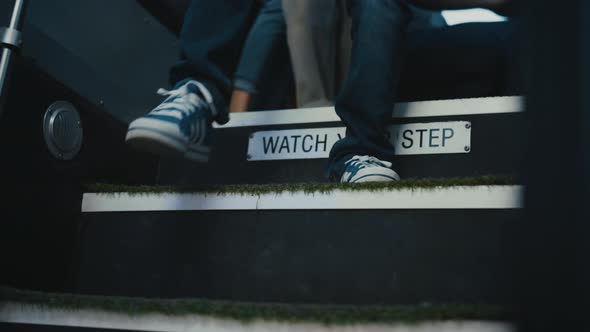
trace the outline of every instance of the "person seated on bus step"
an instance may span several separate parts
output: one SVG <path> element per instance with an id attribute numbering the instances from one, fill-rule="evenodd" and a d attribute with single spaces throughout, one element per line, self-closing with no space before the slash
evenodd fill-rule
<path id="1" fill-rule="evenodd" d="M 286 29 L 282 11 L 281 0 L 192 0 L 186 13 L 180 35 L 181 59 L 170 71 L 170 80 L 173 87 L 170 91 L 161 89 L 157 92 L 165 98 L 160 104 L 148 113 L 131 122 L 126 135 L 126 142 L 132 147 L 160 155 L 171 156 L 179 155 L 194 161 L 205 162 L 209 158 L 212 123 L 225 124 L 229 119 L 229 112 L 242 112 L 247 110 L 253 95 L 269 87 L 278 92 L 268 94 L 267 103 L 276 108 L 282 107 L 286 99 L 290 99 L 288 80 L 284 72 L 290 72 L 286 42 Z M 263 82 L 264 75 L 269 72 L 277 77 Z M 269 70 L 269 63 L 277 65 L 281 70 L 273 70 Z M 285 63 L 288 70 L 283 70 Z"/>
<path id="2" fill-rule="evenodd" d="M 412 4 L 435 10 L 481 7 L 502 12 L 512 1 L 506 0 L 349 0 L 349 9 L 352 19 L 352 39 L 351 64 L 345 81 L 336 100 L 335 108 L 338 115 L 346 126 L 346 136 L 333 145 L 326 170 L 327 176 L 331 181 L 348 183 L 367 182 L 386 182 L 399 180 L 400 176 L 392 169 L 395 152 L 388 129 L 396 99 L 396 92 L 404 64 L 404 56 L 409 47 L 421 50 L 422 65 L 437 71 L 410 74 L 423 75 L 425 83 L 433 77 L 441 76 L 453 79 L 454 71 L 462 67 L 457 64 L 465 61 L 479 63 L 480 59 L 473 59 L 470 52 L 486 45 L 489 38 L 498 39 L 497 31 L 508 31 L 500 23 L 465 24 L 421 31 L 413 35 L 413 40 L 409 39 L 407 28 L 411 17 L 409 5 Z"/>

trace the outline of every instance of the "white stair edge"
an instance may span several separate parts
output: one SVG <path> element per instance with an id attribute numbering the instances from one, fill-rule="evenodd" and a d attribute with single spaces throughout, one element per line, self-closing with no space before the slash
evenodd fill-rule
<path id="1" fill-rule="evenodd" d="M 393 118 L 414 118 L 471 115 L 514 113 L 522 112 L 524 108 L 524 97 L 495 97 L 460 99 L 428 101 L 405 103 L 399 103 L 394 107 Z M 313 123 L 341 122 L 333 107 L 323 107 L 321 108 L 313 108 L 252 112 L 231 114 L 229 122 L 221 126 L 216 124 L 214 126 L 222 129 L 229 128 L 259 126 L 282 125 Z"/>
<path id="2" fill-rule="evenodd" d="M 157 211 L 199 211 L 222 210 L 355 210 L 378 209 L 388 210 L 393 209 L 520 209 L 523 205 L 524 186 L 514 186 L 462 186 L 421 189 L 397 189 L 382 191 L 346 191 L 338 190 L 328 193 L 316 193 L 294 192 L 260 194 L 202 194 L 180 193 L 150 193 L 140 194 L 118 193 L 84 193 L 82 204 L 82 212 L 134 212 Z"/>
<path id="3" fill-rule="evenodd" d="M 512 324 L 502 322 L 468 321 L 427 322 L 414 324 L 361 324 L 340 326 L 338 325 L 328 326 L 316 323 L 288 323 L 265 321 L 259 320 L 247 323 L 230 320 L 226 320 L 195 315 L 177 317 L 154 314 L 132 316 L 95 310 L 65 310 L 45 308 L 37 305 L 28 305 L 12 303 L 0 303 L 0 322 L 10 323 L 89 328 L 124 330 L 133 331 L 186 332 L 198 331 L 217 332 L 236 332 L 240 331 L 261 332 L 277 331 L 288 332 L 302 331 L 313 332 L 331 332 L 335 331 L 350 332 L 358 332 L 362 331 L 373 332 L 391 331 L 396 332 L 425 332 L 429 331 L 446 332 L 510 332 L 517 330 Z"/>

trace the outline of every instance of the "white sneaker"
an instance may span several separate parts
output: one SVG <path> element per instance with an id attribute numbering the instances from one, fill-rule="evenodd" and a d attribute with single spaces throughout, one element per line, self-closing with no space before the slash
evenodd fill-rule
<path id="1" fill-rule="evenodd" d="M 355 156 L 345 162 L 345 170 L 340 182 L 345 183 L 386 182 L 400 181 L 399 175 L 392 169 L 392 163 L 385 161 L 383 161 L 371 156 Z"/>

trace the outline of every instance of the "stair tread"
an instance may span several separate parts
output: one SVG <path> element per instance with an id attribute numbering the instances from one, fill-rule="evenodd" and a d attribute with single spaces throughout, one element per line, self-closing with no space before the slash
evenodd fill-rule
<path id="1" fill-rule="evenodd" d="M 83 195 L 82 212 L 188 211 L 275 210 L 363 210 L 376 209 L 381 210 L 406 209 L 513 209 L 522 207 L 523 187 L 513 183 L 509 178 L 497 177 L 481 177 L 479 178 L 433 179 L 422 179 L 408 180 L 392 183 L 347 184 L 243 185 L 188 187 L 132 187 L 112 185 L 97 185 L 89 187 L 89 192 Z"/>
<path id="2" fill-rule="evenodd" d="M 523 106 L 524 97 L 490 97 L 484 98 L 426 101 L 397 104 L 392 118 L 387 125 L 391 143 L 395 152 L 394 170 L 404 178 L 445 177 L 461 177 L 497 174 L 520 176 L 519 167 L 523 161 L 523 146 L 526 124 L 526 118 Z M 332 107 L 323 108 L 250 112 L 232 115 L 229 123 L 215 127 L 215 143 L 208 163 L 200 164 L 180 159 L 161 159 L 157 183 L 164 185 L 173 185 L 324 182 L 326 161 L 333 146 L 345 134 L 345 128 Z"/>
<path id="3" fill-rule="evenodd" d="M 157 314 L 174 317 L 194 315 L 247 322 L 258 320 L 297 323 L 305 322 L 335 325 L 345 325 L 367 323 L 390 323 L 453 320 L 478 320 L 499 321 L 510 320 L 513 316 L 513 310 L 505 306 L 478 304 L 434 304 L 385 306 L 377 305 L 366 306 L 265 303 L 218 301 L 202 299 L 165 299 L 99 296 L 58 293 L 49 293 L 17 289 L 9 287 L 0 287 L 0 293 L 5 304 L 14 303 L 50 309 L 71 311 L 80 310 L 92 310 L 130 315 L 136 318 L 144 315 Z"/>
<path id="4" fill-rule="evenodd" d="M 338 190 L 343 191 L 387 191 L 407 189 L 425 189 L 444 188 L 462 186 L 502 186 L 519 184 L 511 177 L 503 176 L 483 176 L 479 177 L 441 178 L 407 179 L 395 182 L 381 183 L 362 183 L 354 184 L 332 183 L 303 183 L 281 184 L 256 184 L 222 185 L 184 186 L 134 186 L 98 183 L 86 186 L 86 193 L 117 193 L 142 194 L 182 193 L 207 194 L 234 194 L 251 195 L 293 192 L 316 193 L 326 193 Z"/>

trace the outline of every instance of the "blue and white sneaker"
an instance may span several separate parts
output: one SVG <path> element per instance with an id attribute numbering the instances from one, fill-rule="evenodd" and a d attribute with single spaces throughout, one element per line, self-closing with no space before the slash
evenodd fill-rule
<path id="1" fill-rule="evenodd" d="M 194 161 L 207 162 L 209 157 L 210 151 L 209 143 L 213 119 L 217 113 L 214 105 L 212 96 L 205 86 L 197 81 L 191 80 L 174 90 L 170 91 L 159 89 L 158 94 L 167 97 L 163 102 L 149 113 L 133 121 L 129 126 L 126 138 L 126 142 L 132 147 L 159 155 L 168 156 L 176 156 L 180 155 Z"/>
<path id="2" fill-rule="evenodd" d="M 344 173 L 341 178 L 340 182 L 345 183 L 383 182 L 388 182 L 399 181 L 400 179 L 399 175 L 392 169 L 392 163 L 385 161 L 383 161 L 371 156 L 355 156 L 345 162 L 345 168 Z"/>

